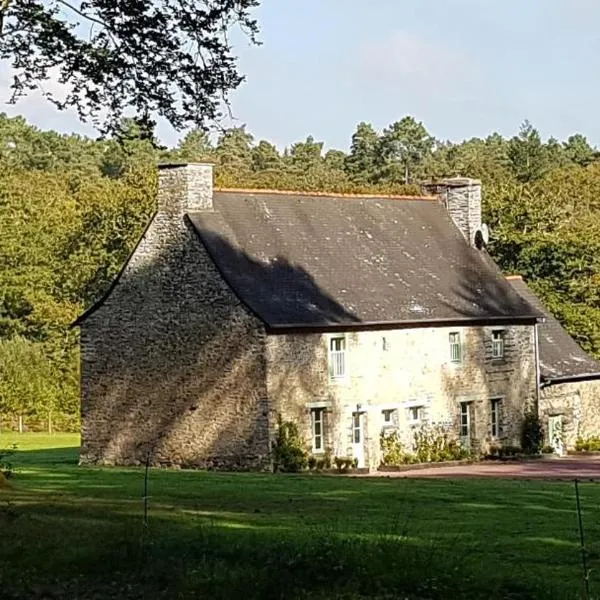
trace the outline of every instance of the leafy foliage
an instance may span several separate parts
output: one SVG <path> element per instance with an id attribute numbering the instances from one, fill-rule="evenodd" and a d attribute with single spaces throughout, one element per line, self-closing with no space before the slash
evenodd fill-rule
<path id="1" fill-rule="evenodd" d="M 576 440 L 575 448 L 577 451 L 592 452 L 600 452 L 600 436 L 590 436 L 586 438 L 581 438 L 581 437 Z"/>
<path id="2" fill-rule="evenodd" d="M 308 468 L 308 454 L 305 448 L 304 442 L 299 434 L 297 425 L 290 421 L 283 422 L 279 415 L 278 429 L 276 438 L 272 448 L 272 454 L 275 471 L 292 472 L 298 472 Z"/>
<path id="3" fill-rule="evenodd" d="M 72 4 L 63 0 L 5 0 L 0 5 L 0 60 L 8 61 L 14 73 L 12 88 L 14 100 L 41 86 L 50 77 L 57 75 L 64 94 L 60 95 L 43 87 L 44 96 L 60 108 L 73 106 L 83 120 L 88 119 L 113 131 L 126 111 L 133 110 L 138 117 L 149 121 L 150 113 L 164 117 L 177 129 L 192 126 L 201 127 L 220 116 L 220 104 L 227 93 L 242 82 L 227 34 L 233 25 L 239 25 L 254 42 L 258 26 L 249 13 L 258 5 L 258 0 L 219 0 L 207 3 L 190 0 L 170 0 L 131 2 L 127 0 L 91 0 Z"/>
<path id="4" fill-rule="evenodd" d="M 52 420 L 67 418 L 69 429 L 77 425 L 78 369 L 77 334 L 68 327 L 75 317 L 102 295 L 126 259 L 154 209 L 157 181 L 156 162 L 207 161 L 215 162 L 215 182 L 218 186 L 337 192 L 419 194 L 419 185 L 404 183 L 407 171 L 409 181 L 464 174 L 483 179 L 484 218 L 492 233 L 488 250 L 504 271 L 521 273 L 575 339 L 588 351 L 600 358 L 600 164 L 597 152 L 580 133 L 565 140 L 545 140 L 526 122 L 517 136 L 507 139 L 495 133 L 483 139 L 470 139 L 458 144 L 434 140 L 424 125 L 407 116 L 379 132 L 369 122 L 360 123 L 352 136 L 350 153 L 324 148 L 323 142 L 311 136 L 282 151 L 266 140 L 256 140 L 243 126 L 222 133 L 216 138 L 197 128 L 190 131 L 174 149 L 161 148 L 151 121 L 142 117 L 119 120 L 111 136 L 95 140 L 75 135 L 63 135 L 31 127 L 23 118 L 0 118 L 0 338 L 4 362 L 8 361 L 14 389 L 29 389 L 26 395 L 6 390 L 0 400 L 0 413 L 13 416 L 22 411 L 31 420 L 47 420 L 52 405 Z M 47 383 L 30 378 L 25 363 L 29 356 Z M 7 390 L 7 375 L 0 374 L 0 388 Z"/>
<path id="5" fill-rule="evenodd" d="M 526 454 L 539 454 L 542 450 L 544 434 L 538 413 L 533 410 L 528 410 L 525 414 L 522 422 L 521 439 L 521 445 L 522 451 Z"/>

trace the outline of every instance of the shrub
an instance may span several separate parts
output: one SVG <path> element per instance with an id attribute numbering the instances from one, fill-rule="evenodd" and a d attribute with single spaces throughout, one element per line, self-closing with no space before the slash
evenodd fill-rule
<path id="1" fill-rule="evenodd" d="M 6 484 L 7 479 L 14 475 L 13 467 L 10 461 L 11 457 L 15 452 L 17 447 L 15 443 L 11 447 L 1 450 L 0 451 L 0 487 Z"/>
<path id="2" fill-rule="evenodd" d="M 461 446 L 460 442 L 455 438 L 450 436 L 449 432 L 443 426 L 427 426 L 425 425 L 414 432 L 414 442 L 415 452 L 419 462 L 437 462 L 458 460 L 470 457 L 470 452 Z"/>
<path id="3" fill-rule="evenodd" d="M 588 451 L 595 452 L 600 451 L 600 436 L 590 436 L 585 439 L 581 437 L 576 440 L 575 449 L 578 451 L 590 452 Z"/>
<path id="4" fill-rule="evenodd" d="M 297 472 L 305 469 L 308 465 L 308 454 L 304 446 L 304 443 L 299 434 L 296 424 L 292 422 L 282 422 L 281 417 L 279 417 L 277 436 L 272 449 L 272 453 L 275 471 L 292 472 Z"/>
<path id="5" fill-rule="evenodd" d="M 555 451 L 554 447 L 550 445 L 544 445 L 541 450 L 542 454 L 553 454 Z"/>
<path id="6" fill-rule="evenodd" d="M 337 455 L 334 459 L 334 463 L 338 472 L 345 472 L 351 469 L 356 467 L 358 464 L 358 459 L 350 457 L 337 457 Z"/>
<path id="7" fill-rule="evenodd" d="M 526 454 L 539 454 L 543 444 L 543 430 L 538 413 L 532 410 L 528 410 L 524 416 L 521 432 L 521 445 L 522 451 Z"/>
<path id="8" fill-rule="evenodd" d="M 313 456 L 309 456 L 311 457 L 308 457 L 308 466 L 309 470 L 314 470 L 318 468 L 318 463 L 317 459 Z"/>
<path id="9" fill-rule="evenodd" d="M 388 434 L 382 433 L 380 437 L 380 447 L 382 451 L 382 464 L 388 466 L 398 466 L 405 463 L 407 454 L 397 432 L 393 432 Z"/>

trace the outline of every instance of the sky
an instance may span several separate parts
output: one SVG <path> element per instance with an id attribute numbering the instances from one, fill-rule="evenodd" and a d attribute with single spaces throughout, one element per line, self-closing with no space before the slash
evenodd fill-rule
<path id="1" fill-rule="evenodd" d="M 456 141 L 497 132 L 512 137 L 526 118 L 545 136 L 563 139 L 578 131 L 600 147 L 600 2 L 596 0 L 264 0 L 255 13 L 261 29 L 261 46 L 252 46 L 240 33 L 232 37 L 245 81 L 230 97 L 235 126 L 244 124 L 256 139 L 267 139 L 282 148 L 311 135 L 329 148 L 347 149 L 358 122 L 370 122 L 379 130 L 408 114 L 422 121 L 434 137 Z M 93 129 L 80 123 L 73 113 L 57 111 L 35 95 L 14 106 L 0 106 L 0 110 L 11 115 L 21 114 L 43 129 L 94 134 Z M 159 122 L 158 135 L 165 144 L 174 145 L 181 135 Z M 8 98 L 6 71 L 0 71 L 0 101 Z"/>

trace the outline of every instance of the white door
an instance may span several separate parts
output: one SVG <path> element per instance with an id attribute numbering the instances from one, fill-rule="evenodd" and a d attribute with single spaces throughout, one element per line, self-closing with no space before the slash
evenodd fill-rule
<path id="1" fill-rule="evenodd" d="M 364 414 L 356 411 L 352 416 L 352 447 L 353 457 L 358 460 L 358 468 L 362 468 L 365 466 L 364 453 Z"/>
<path id="2" fill-rule="evenodd" d="M 548 420 L 548 433 L 549 443 L 554 449 L 557 454 L 561 456 L 564 454 L 564 450 L 562 426 L 562 415 L 557 415 L 553 416 L 550 416 Z"/>

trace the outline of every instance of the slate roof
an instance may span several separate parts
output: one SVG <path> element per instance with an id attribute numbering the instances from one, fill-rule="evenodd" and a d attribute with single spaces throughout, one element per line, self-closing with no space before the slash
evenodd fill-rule
<path id="1" fill-rule="evenodd" d="M 508 279 L 513 288 L 529 303 L 545 314 L 545 321 L 538 326 L 538 330 L 540 361 L 540 373 L 542 380 L 562 380 L 600 377 L 600 362 L 589 356 L 568 333 L 534 293 L 520 276 L 513 276 Z"/>
<path id="2" fill-rule="evenodd" d="M 395 324 L 514 322 L 533 321 L 541 315 L 517 294 L 485 252 L 470 247 L 452 221 L 443 205 L 435 198 L 358 197 L 242 191 L 214 191 L 214 211 L 189 214 L 189 219 L 221 273 L 238 297 L 272 329 Z"/>

